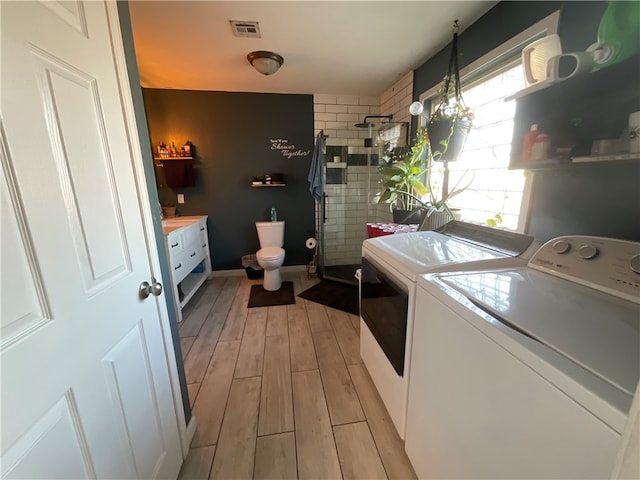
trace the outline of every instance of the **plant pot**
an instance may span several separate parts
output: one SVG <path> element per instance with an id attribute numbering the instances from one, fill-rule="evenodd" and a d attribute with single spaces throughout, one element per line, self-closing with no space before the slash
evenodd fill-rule
<path id="1" fill-rule="evenodd" d="M 454 161 L 458 159 L 463 150 L 468 135 L 471 128 L 471 122 L 468 120 L 457 120 L 454 124 L 452 133 L 451 128 L 453 120 L 449 119 L 442 119 L 430 122 L 427 128 L 431 150 L 435 161 Z M 441 154 L 435 153 L 444 149 L 443 141 L 448 143 L 445 151 Z"/>
<path id="2" fill-rule="evenodd" d="M 162 207 L 162 213 L 164 218 L 168 218 L 175 217 L 176 215 L 176 207 Z"/>
<path id="3" fill-rule="evenodd" d="M 421 231 L 434 230 L 443 226 L 454 218 L 450 213 L 446 211 L 440 212 L 433 212 L 429 217 L 425 217 L 419 229 Z"/>
<path id="4" fill-rule="evenodd" d="M 397 224 L 421 224 L 422 221 L 426 212 L 423 210 L 418 209 L 414 210 L 407 210 L 396 208 L 394 208 L 392 212 L 393 214 L 393 222 Z"/>

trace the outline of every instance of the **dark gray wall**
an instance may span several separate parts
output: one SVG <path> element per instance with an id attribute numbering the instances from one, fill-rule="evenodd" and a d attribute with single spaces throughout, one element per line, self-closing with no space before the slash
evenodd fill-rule
<path id="1" fill-rule="evenodd" d="M 117 3 L 129 78 L 139 137 L 145 168 L 145 179 L 149 193 L 150 205 L 158 205 L 158 198 L 155 185 L 154 165 L 149 142 L 149 133 L 147 129 L 143 99 L 135 54 L 128 2 L 121 1 Z M 187 425 L 191 418 L 191 412 L 177 323 L 173 293 L 172 288 L 164 288 L 164 295 L 167 305 L 174 349 L 176 357 L 177 367 L 182 396 L 185 418 Z M 151 210 L 154 223 L 154 230 L 159 257 L 163 285 L 167 286 L 171 284 L 168 264 L 160 216 L 160 208 Z"/>
<path id="2" fill-rule="evenodd" d="M 178 147 L 188 139 L 195 145 L 196 157 L 195 161 L 196 187 L 175 189 L 173 193 L 185 193 L 185 205 L 177 205 L 180 215 L 209 215 L 208 223 L 213 270 L 241 269 L 241 256 L 257 252 L 259 245 L 254 223 L 269 219 L 270 208 L 275 205 L 279 220 L 285 220 L 285 265 L 303 265 L 310 261 L 309 252 L 305 247 L 305 239 L 314 234 L 314 204 L 309 192 L 307 178 L 313 146 L 313 97 L 309 95 L 270 94 L 150 89 L 143 90 L 152 145 L 174 141 Z M 276 172 L 284 174 L 285 187 L 251 188 L 249 176 Z M 305 155 L 285 158 L 281 151 L 272 149 L 272 140 L 283 139 Z"/>
<path id="3" fill-rule="evenodd" d="M 533 191 L 530 220 L 528 232 L 542 241 L 564 234 L 587 234 L 607 236 L 640 241 L 640 167 L 637 162 L 600 165 L 578 165 L 563 169 L 536 171 Z M 460 69 L 467 65 L 556 10 L 561 9 L 559 32 L 564 52 L 583 51 L 596 40 L 599 23 L 608 3 L 600 1 L 574 2 L 527 2 L 500 2 L 461 34 L 459 39 Z M 414 99 L 440 81 L 447 69 L 451 47 L 447 47 L 426 62 L 414 72 Z"/>

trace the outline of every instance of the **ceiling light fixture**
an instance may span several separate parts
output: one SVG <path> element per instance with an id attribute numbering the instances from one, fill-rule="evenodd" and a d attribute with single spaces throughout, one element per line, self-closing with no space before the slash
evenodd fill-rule
<path id="1" fill-rule="evenodd" d="M 284 61 L 283 57 L 275 53 L 268 51 L 255 51 L 247 54 L 247 59 L 258 72 L 266 76 L 274 74 L 280 68 Z"/>

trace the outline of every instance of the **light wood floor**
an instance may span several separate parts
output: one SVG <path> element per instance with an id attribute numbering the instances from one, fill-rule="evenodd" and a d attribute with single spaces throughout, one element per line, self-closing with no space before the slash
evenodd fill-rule
<path id="1" fill-rule="evenodd" d="M 246 309 L 251 285 L 260 282 L 238 277 L 223 277 L 206 282 L 184 311 L 180 334 L 190 400 L 198 428 L 189 453 L 180 473 L 180 479 L 407 479 L 415 476 L 396 431 L 359 356 L 359 317 L 296 297 L 296 305 Z M 317 280 L 308 280 L 305 272 L 285 273 L 285 280 L 293 281 L 296 294 L 313 285 Z"/>

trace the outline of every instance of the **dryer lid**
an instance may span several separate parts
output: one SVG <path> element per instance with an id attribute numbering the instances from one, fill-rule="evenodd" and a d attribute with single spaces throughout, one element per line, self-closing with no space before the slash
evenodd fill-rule
<path id="1" fill-rule="evenodd" d="M 420 274 L 433 271 L 446 266 L 477 261 L 510 258 L 505 254 L 446 235 L 433 231 L 420 232 L 383 236 L 363 241 L 363 256 L 369 258 L 374 257 L 386 262 L 409 280 L 415 282 Z"/>

